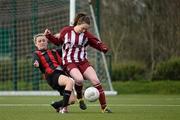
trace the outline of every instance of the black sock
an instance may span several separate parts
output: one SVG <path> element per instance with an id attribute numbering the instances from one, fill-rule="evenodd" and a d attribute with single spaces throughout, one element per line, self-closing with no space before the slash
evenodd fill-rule
<path id="1" fill-rule="evenodd" d="M 52 104 L 52 105 L 55 109 L 59 109 L 57 108 L 62 107 L 63 103 L 63 100 L 59 100 L 61 101 L 57 101 Z"/>
<path id="2" fill-rule="evenodd" d="M 63 100 L 63 104 L 62 107 L 64 107 L 68 106 L 69 99 L 71 94 L 71 91 L 67 90 L 64 90 Z"/>
<path id="3" fill-rule="evenodd" d="M 77 99 L 82 99 L 82 90 L 83 86 L 80 86 L 75 84 L 75 88 L 77 95 Z"/>

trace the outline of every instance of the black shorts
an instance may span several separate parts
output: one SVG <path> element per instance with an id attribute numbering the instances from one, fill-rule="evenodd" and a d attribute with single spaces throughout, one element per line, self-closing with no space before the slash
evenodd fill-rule
<path id="1" fill-rule="evenodd" d="M 60 75 L 64 75 L 66 74 L 62 71 L 60 70 L 56 70 L 50 75 L 46 75 L 47 82 L 51 87 L 52 88 L 55 90 L 57 90 L 60 94 L 61 95 L 63 96 L 64 92 L 65 86 L 61 86 L 58 84 L 58 80 L 60 76 Z"/>

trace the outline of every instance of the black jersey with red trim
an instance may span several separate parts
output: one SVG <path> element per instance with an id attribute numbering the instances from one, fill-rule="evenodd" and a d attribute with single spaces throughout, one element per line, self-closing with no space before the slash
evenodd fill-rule
<path id="1" fill-rule="evenodd" d="M 59 50 L 53 49 L 52 50 L 48 49 L 46 50 L 36 50 L 33 54 L 34 59 L 33 62 L 34 64 L 37 61 L 39 64 L 39 69 L 40 69 L 42 73 L 48 74 L 52 74 L 54 71 L 54 69 L 55 71 L 58 67 L 59 69 L 62 64 L 62 62 L 60 54 L 61 54 Z"/>

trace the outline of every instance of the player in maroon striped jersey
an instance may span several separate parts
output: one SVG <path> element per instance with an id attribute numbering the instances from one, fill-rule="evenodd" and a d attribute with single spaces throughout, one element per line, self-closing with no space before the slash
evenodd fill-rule
<path id="1" fill-rule="evenodd" d="M 88 45 L 100 51 L 105 53 L 108 51 L 108 47 L 101 41 L 89 32 L 88 30 L 90 26 L 90 17 L 83 13 L 79 13 L 76 17 L 74 22 L 74 26 L 68 26 L 63 28 L 56 36 L 52 34 L 50 30 L 46 29 L 44 33 L 49 40 L 50 41 L 56 45 L 62 45 L 62 51 L 63 57 L 62 55 L 63 65 L 64 65 L 66 70 L 75 81 L 75 89 L 77 93 L 77 100 L 78 98 L 80 104 L 80 108 L 84 110 L 86 109 L 86 106 L 82 98 L 83 97 L 82 92 L 84 78 L 90 80 L 93 86 L 97 88 L 99 90 L 100 94 L 99 101 L 101 105 L 102 112 L 105 113 L 103 112 L 111 113 L 111 110 L 107 108 L 105 95 L 101 84 L 94 69 L 90 64 L 87 58 L 87 49 Z"/>
<path id="2" fill-rule="evenodd" d="M 57 50 L 53 49 L 53 50 L 48 49 L 48 39 L 42 34 L 37 34 L 34 38 L 34 43 L 37 49 L 34 53 L 33 55 L 34 59 L 34 65 L 35 67 L 40 69 L 43 74 L 44 74 L 48 84 L 55 90 L 56 90 L 63 96 L 63 100 L 58 101 L 51 104 L 56 110 L 58 112 L 62 113 L 66 113 L 67 111 L 67 107 L 69 104 L 73 104 L 75 101 L 75 97 L 73 92 L 74 80 L 73 80 L 65 75 L 66 74 L 62 71 L 61 64 L 62 66 L 62 61 L 60 56 Z"/>

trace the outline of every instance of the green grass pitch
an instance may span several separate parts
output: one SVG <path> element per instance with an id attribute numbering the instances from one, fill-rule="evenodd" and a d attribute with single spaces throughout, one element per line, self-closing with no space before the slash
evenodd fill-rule
<path id="1" fill-rule="evenodd" d="M 52 96 L 0 96 L 0 120 L 179 120 L 180 116 L 180 95 L 118 95 L 116 96 L 108 96 L 107 98 L 108 104 L 111 109 L 113 112 L 112 114 L 102 113 L 101 114 L 100 108 L 98 102 L 91 103 L 87 102 L 88 109 L 84 111 L 80 110 L 77 103 L 72 106 L 69 107 L 69 109 L 70 113 L 66 114 L 60 114 L 55 112 L 50 105 L 51 101 L 56 100 L 58 100 L 58 97 Z"/>

